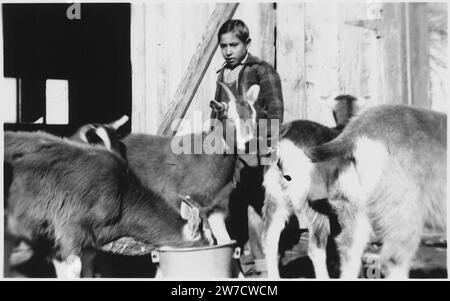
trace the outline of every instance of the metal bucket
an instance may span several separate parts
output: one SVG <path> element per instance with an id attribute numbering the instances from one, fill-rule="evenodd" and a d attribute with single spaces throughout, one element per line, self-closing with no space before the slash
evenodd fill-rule
<path id="1" fill-rule="evenodd" d="M 228 243 L 219 245 L 201 247 L 185 248 L 172 248 L 164 247 L 152 252 L 152 261 L 159 264 L 160 271 L 163 278 L 230 278 L 237 277 L 237 264 L 236 260 L 240 258 L 240 248 L 236 246 L 236 241 L 233 240 Z"/>

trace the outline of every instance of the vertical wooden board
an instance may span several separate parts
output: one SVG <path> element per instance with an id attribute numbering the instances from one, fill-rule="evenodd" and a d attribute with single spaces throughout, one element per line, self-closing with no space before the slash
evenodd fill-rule
<path id="1" fill-rule="evenodd" d="M 367 93 L 363 90 L 360 97 L 364 97 L 367 101 L 366 106 L 373 106 L 383 102 L 383 92 L 382 88 L 383 68 L 382 48 L 381 35 L 381 29 L 378 25 L 375 33 L 367 30 L 362 38 L 363 38 L 364 64 L 366 69 L 362 72 L 368 72 L 368 89 Z M 366 13 L 368 20 L 379 20 L 376 22 L 380 22 L 382 17 L 382 3 L 375 2 L 369 5 L 368 5 Z"/>
<path id="2" fill-rule="evenodd" d="M 273 66 L 276 67 L 275 64 L 275 37 L 276 15 L 276 11 L 273 3 L 260 3 L 259 6 L 259 23 L 261 38 L 261 58 L 266 61 Z"/>
<path id="3" fill-rule="evenodd" d="M 305 118 L 321 123 L 325 125 L 333 126 L 334 122 L 331 111 L 332 100 L 339 92 L 339 78 L 338 73 L 339 69 L 338 58 L 338 8 L 339 4 L 333 3 L 306 3 L 305 8 L 305 87 L 307 103 Z"/>
<path id="4" fill-rule="evenodd" d="M 276 43 L 277 63 L 277 70 L 280 76 L 283 90 L 284 110 L 284 121 L 286 122 L 297 119 L 306 118 L 305 76 L 305 4 L 299 3 L 279 3 L 277 6 L 277 39 Z"/>
<path id="5" fill-rule="evenodd" d="M 202 129 L 207 131 L 211 112 L 209 105 L 209 101 L 213 99 L 215 94 L 217 75 L 216 70 L 222 65 L 223 61 L 221 54 L 217 51 L 214 56 L 208 69 L 199 87 L 192 103 L 188 110 L 185 118 L 192 124 L 194 119 L 194 115 L 197 116 L 201 115 L 204 128 Z"/>
<path id="6" fill-rule="evenodd" d="M 375 22 L 379 16 L 380 4 L 376 3 L 369 4 L 365 3 L 343 3 L 339 8 L 339 94 L 349 94 L 365 101 L 364 105 L 376 105 L 379 98 L 380 73 L 379 46 L 379 41 L 376 30 L 354 25 L 357 21 L 369 22 Z"/>
<path id="7" fill-rule="evenodd" d="M 194 118 L 202 118 L 202 124 L 206 126 L 205 123 L 209 119 L 210 113 L 209 105 L 209 101 L 214 98 L 216 76 L 215 71 L 216 67 L 215 58 L 218 52 L 218 49 L 210 64 L 191 104 L 187 112 L 185 117 L 192 126 L 194 123 Z M 196 18 L 196 32 L 203 33 L 207 21 L 214 10 L 215 6 L 214 4 L 203 4 L 197 7 L 197 14 L 201 13 L 200 14 L 205 17 L 200 18 Z M 200 38 L 196 40 L 197 44 Z"/>
<path id="8" fill-rule="evenodd" d="M 145 3 L 145 29 L 143 39 L 145 39 L 145 70 L 146 78 L 145 87 L 146 91 L 145 96 L 145 105 L 144 110 L 138 112 L 145 121 L 145 133 L 150 134 L 155 134 L 159 124 L 161 116 L 161 103 L 170 96 L 167 91 L 168 81 L 168 68 L 167 64 L 170 60 L 167 54 L 170 53 L 166 41 L 167 32 L 165 26 L 161 26 L 166 23 L 167 10 L 164 4 L 153 4 Z"/>
<path id="9" fill-rule="evenodd" d="M 190 58 L 192 55 L 196 45 L 200 39 L 196 37 L 197 32 L 196 23 L 197 17 L 201 16 L 200 12 L 194 8 L 195 4 L 177 3 L 175 8 L 176 10 L 177 20 L 177 24 L 173 24 L 174 26 L 179 28 L 178 36 L 177 40 L 178 48 L 181 52 L 178 54 L 181 60 L 174 65 L 171 65 L 177 75 L 173 77 L 173 82 L 172 82 L 174 90 L 171 89 L 170 96 L 175 95 L 176 89 L 179 84 Z M 180 128 L 179 134 L 184 132 L 183 131 L 187 129 Z M 189 120 L 189 115 L 185 115 L 184 119 Z M 178 68 L 174 67 L 179 64 Z M 168 101 L 172 101 L 171 97 Z M 194 105 L 192 102 L 190 106 Z"/>
<path id="10" fill-rule="evenodd" d="M 171 100 L 188 62 L 186 62 L 183 44 L 187 39 L 183 34 L 183 27 L 189 25 L 183 25 L 182 20 L 183 11 L 185 4 L 175 3 L 174 2 L 161 4 L 151 4 L 153 9 L 149 11 L 149 21 L 146 26 L 146 38 L 150 40 L 152 44 L 149 52 L 148 50 L 148 59 L 152 62 L 146 69 L 151 79 L 148 83 L 149 87 L 148 90 L 155 98 L 150 107 L 152 119 L 152 124 L 156 127 L 155 132 L 161 123 L 162 119 L 168 108 Z"/>
<path id="11" fill-rule="evenodd" d="M 130 51 L 132 68 L 131 72 L 132 80 L 132 132 L 147 132 L 147 125 L 146 110 L 147 106 L 146 89 L 146 64 L 145 43 L 146 39 L 145 34 L 145 26 L 146 4 L 140 3 L 132 3 L 131 7 L 130 46 L 131 47 Z"/>
<path id="12" fill-rule="evenodd" d="M 168 74 L 167 82 L 168 88 L 168 97 L 161 100 L 161 119 L 169 108 L 170 102 L 175 93 L 189 62 L 189 55 L 192 55 L 193 49 L 189 49 L 184 44 L 189 40 L 186 35 L 185 29 L 190 27 L 192 25 L 183 23 L 184 8 L 185 10 L 189 4 L 173 2 L 166 3 L 168 11 L 167 18 L 165 22 L 168 28 L 167 31 L 167 36 L 165 36 L 165 42 L 168 46 L 165 55 L 170 58 L 167 62 Z"/>
<path id="13" fill-rule="evenodd" d="M 408 40 L 407 45 L 408 65 L 409 71 L 408 75 L 409 79 L 408 91 L 409 89 L 411 97 L 410 102 L 412 105 L 424 108 L 431 108 L 431 104 L 428 93 L 429 87 L 429 37 L 428 30 L 427 7 L 427 3 L 407 3 L 406 7 L 408 34 L 407 38 Z"/>
<path id="14" fill-rule="evenodd" d="M 148 84 L 148 91 L 152 96 L 151 104 L 149 108 L 147 117 L 151 115 L 152 133 L 156 133 L 175 93 L 197 45 L 200 40 L 203 29 L 196 28 L 193 25 L 197 19 L 207 21 L 207 16 L 198 13 L 198 8 L 201 4 L 196 5 L 187 3 L 167 3 L 163 4 L 153 4 L 153 8 L 149 13 L 149 21 L 146 26 L 146 36 L 152 43 L 151 50 L 148 54 L 148 58 L 151 63 L 147 65 L 147 72 L 152 80 Z"/>
<path id="15" fill-rule="evenodd" d="M 69 124 L 69 84 L 68 80 L 54 79 L 47 79 L 45 84 L 46 84 L 45 106 L 46 110 L 45 115 L 45 124 Z"/>
<path id="16" fill-rule="evenodd" d="M 0 103 L 1 107 L 0 114 L 0 122 L 9 122 L 13 123 L 17 122 L 17 78 L 5 78 L 2 73 L 0 76 L 0 88 L 1 94 Z M 0 62 L 0 67 L 2 71 L 3 69 L 2 65 Z"/>
<path id="17" fill-rule="evenodd" d="M 365 66 L 364 55 L 365 50 L 363 44 L 364 34 L 370 30 L 360 27 L 352 26 L 346 24 L 346 21 L 359 20 L 368 20 L 366 17 L 360 4 L 353 4 L 344 3 L 339 8 L 339 79 L 340 93 L 358 96 L 368 91 L 367 85 L 368 81 L 364 76 L 368 76 L 367 71 L 364 75 Z"/>
<path id="18" fill-rule="evenodd" d="M 381 64 L 383 71 L 380 88 L 383 94 L 381 99 L 382 103 L 387 103 L 408 104 L 407 77 L 405 47 L 405 3 L 383 3 L 382 8 L 380 32 L 381 36 L 381 53 L 380 57 L 382 60 Z"/>
<path id="19" fill-rule="evenodd" d="M 429 33 L 429 44 L 430 48 L 429 63 L 430 64 L 429 95 L 431 102 L 431 108 L 438 111 L 447 112 L 448 96 L 449 96 L 448 85 L 448 37 L 447 33 L 448 25 L 448 3 L 427 3 L 428 17 L 429 23 L 428 27 Z"/>

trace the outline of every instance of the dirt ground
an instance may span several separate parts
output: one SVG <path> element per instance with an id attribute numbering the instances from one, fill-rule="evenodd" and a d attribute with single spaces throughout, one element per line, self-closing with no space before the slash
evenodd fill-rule
<path id="1" fill-rule="evenodd" d="M 445 237 L 437 235 L 424 237 L 414 260 L 410 274 L 410 278 L 418 279 L 443 278 L 447 278 L 447 242 Z M 298 243 L 290 249 L 285 251 L 279 265 L 280 275 L 283 278 L 314 278 L 315 276 L 313 267 L 311 262 L 307 255 L 307 243 L 308 245 L 307 233 L 303 233 Z M 381 248 L 381 244 L 373 243 L 368 246 L 363 259 L 363 269 L 360 275 L 361 278 L 379 278 L 382 276 L 374 272 L 373 266 L 377 263 L 378 254 Z M 266 270 L 256 268 L 262 266 L 257 264 L 252 256 L 248 254 L 244 254 L 241 259 L 242 266 L 246 277 L 253 278 L 263 278 L 267 276 Z M 330 275 L 334 278 L 338 275 Z"/>
<path id="2" fill-rule="evenodd" d="M 96 277 L 113 278 L 151 278 L 155 276 L 156 266 L 152 263 L 150 254 L 135 256 L 124 256 L 101 251 L 97 258 L 95 267 Z M 439 236 L 430 236 L 423 239 L 410 273 L 410 278 L 447 278 L 447 245 L 446 238 Z M 307 233 L 302 233 L 298 242 L 283 252 L 279 267 L 281 278 L 314 278 L 314 272 L 312 264 L 307 255 Z M 12 263 L 14 267 L 8 277 L 43 278 L 50 278 L 55 276 L 53 266 L 45 259 L 44 250 L 41 255 L 39 252 L 32 253 L 24 251 L 14 253 Z M 241 265 L 246 278 L 267 278 L 264 261 L 255 260 L 247 248 L 241 257 Z M 363 265 L 363 270 L 360 276 L 364 278 L 380 277 L 371 267 L 370 263 L 376 262 L 381 245 L 374 243 L 368 246 Z M 331 277 L 338 275 L 331 273 Z"/>

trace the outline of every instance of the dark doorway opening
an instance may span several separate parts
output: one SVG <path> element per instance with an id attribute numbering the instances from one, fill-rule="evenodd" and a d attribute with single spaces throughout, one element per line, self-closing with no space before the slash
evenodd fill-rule
<path id="1" fill-rule="evenodd" d="M 131 117 L 131 72 L 130 49 L 130 3 L 110 3 L 106 4 L 88 3 L 79 4 L 79 19 L 68 17 L 67 12 L 72 4 L 33 4 L 2 4 L 4 36 L 4 76 L 18 78 L 17 124 L 5 124 L 5 130 L 36 130 L 41 129 L 62 136 L 70 135 L 80 125 L 92 122 L 104 123 L 113 121 L 124 115 Z M 45 84 L 47 79 L 63 79 L 68 80 L 68 125 L 46 124 Z M 43 116 L 44 125 L 32 123 Z M 132 125 L 128 122 L 126 131 L 130 131 Z"/>

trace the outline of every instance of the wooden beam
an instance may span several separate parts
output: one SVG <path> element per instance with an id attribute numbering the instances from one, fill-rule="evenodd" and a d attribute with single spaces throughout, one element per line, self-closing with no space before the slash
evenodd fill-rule
<path id="1" fill-rule="evenodd" d="M 405 50 L 406 48 L 405 7 L 405 3 L 383 3 L 382 8 L 382 21 L 380 25 L 381 36 L 380 40 L 381 46 L 381 54 L 384 61 L 382 65 L 382 83 L 381 88 L 383 92 L 383 103 L 400 104 L 408 104 L 408 85 Z"/>
<path id="2" fill-rule="evenodd" d="M 430 79 L 429 48 L 429 35 L 428 28 L 427 7 L 427 3 L 406 3 L 406 18 L 407 38 L 406 49 L 408 73 L 409 104 L 430 109 L 431 107 L 431 100 L 428 94 Z"/>
<path id="3" fill-rule="evenodd" d="M 277 41 L 276 45 L 277 65 L 277 69 L 280 76 L 283 92 L 284 108 L 285 106 L 284 119 L 285 122 L 301 118 L 306 118 L 306 108 L 307 104 L 305 90 L 305 39 L 305 3 L 279 3 L 277 6 Z"/>
<path id="4" fill-rule="evenodd" d="M 275 67 L 275 37 L 276 15 L 276 11 L 273 3 L 260 3 L 259 6 L 260 15 L 261 41 L 261 58 L 270 64 Z"/>
<path id="5" fill-rule="evenodd" d="M 210 63 L 218 46 L 217 35 L 219 28 L 224 22 L 232 17 L 239 3 L 222 3 L 217 5 L 210 18 L 201 42 L 198 46 L 190 62 L 187 70 L 180 83 L 168 110 L 163 119 L 157 133 L 160 135 L 174 135 L 178 129 L 179 123 L 175 124 L 174 129 L 171 128 L 173 122 L 182 119 L 185 115 L 193 98 Z"/>
<path id="6" fill-rule="evenodd" d="M 145 38 L 145 22 L 146 4 L 142 3 L 133 3 L 131 6 L 131 22 L 130 27 L 131 39 L 131 50 L 132 78 L 132 115 L 131 126 L 132 132 L 146 133 L 148 131 L 147 118 L 147 102 L 146 89 L 145 89 L 147 80 L 146 75 Z"/>
<path id="7" fill-rule="evenodd" d="M 428 95 L 429 75 L 429 56 L 428 25 L 426 4 L 416 3 L 385 3 L 383 6 L 383 21 L 380 23 L 381 27 L 381 39 L 384 63 L 383 69 L 383 83 L 382 88 L 385 94 L 384 98 L 384 102 L 389 103 L 400 103 L 428 108 L 431 107 Z"/>
<path id="8" fill-rule="evenodd" d="M 317 1 L 304 4 L 304 47 L 303 80 L 304 90 L 303 95 L 299 93 L 297 97 L 301 103 L 299 107 L 301 115 L 293 117 L 311 120 L 329 126 L 334 126 L 334 122 L 330 108 L 333 98 L 340 94 L 339 67 L 339 58 L 340 54 L 339 43 L 340 34 L 338 24 L 340 8 L 340 4 L 336 2 L 324 3 Z"/>

